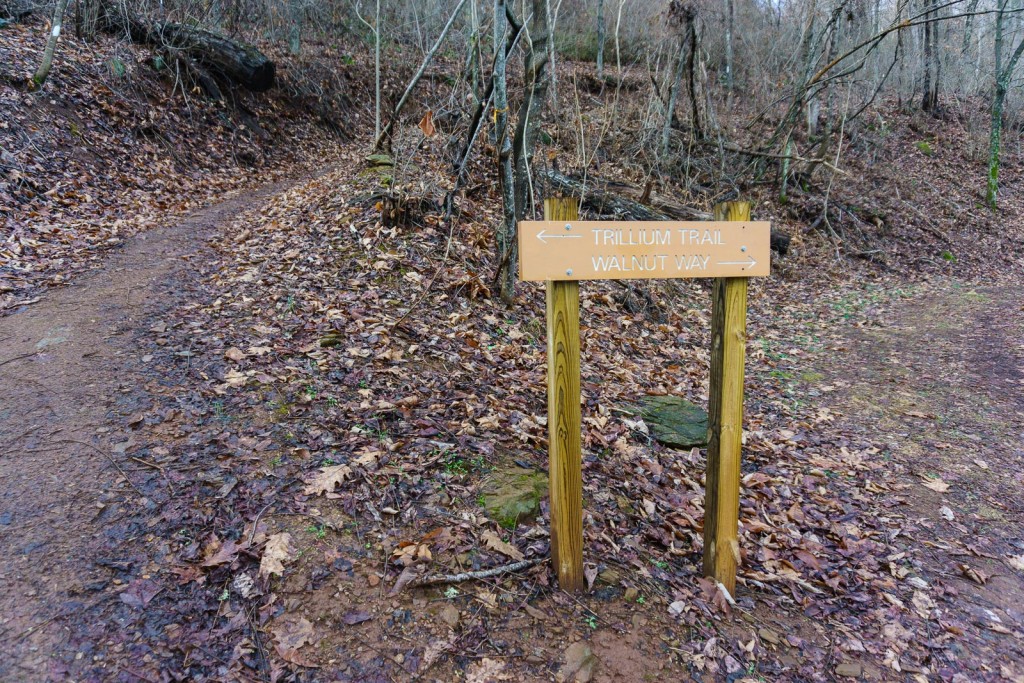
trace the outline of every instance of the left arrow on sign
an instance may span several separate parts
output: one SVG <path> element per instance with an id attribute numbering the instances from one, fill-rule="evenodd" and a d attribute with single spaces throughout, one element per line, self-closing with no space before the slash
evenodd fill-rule
<path id="1" fill-rule="evenodd" d="M 545 244 L 547 243 L 545 238 L 550 239 L 579 238 L 582 238 L 582 235 L 574 235 L 552 234 L 547 234 L 543 228 L 537 235 L 537 237 L 541 242 Z"/>

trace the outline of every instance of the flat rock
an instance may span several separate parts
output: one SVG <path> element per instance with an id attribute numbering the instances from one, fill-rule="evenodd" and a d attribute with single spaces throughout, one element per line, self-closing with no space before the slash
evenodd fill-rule
<path id="1" fill-rule="evenodd" d="M 854 662 L 843 662 L 836 667 L 835 672 L 837 676 L 852 678 L 859 678 L 862 674 L 862 667 L 860 663 Z"/>
<path id="2" fill-rule="evenodd" d="M 439 616 L 441 620 L 451 628 L 455 628 L 459 622 L 460 616 L 459 609 L 449 602 L 441 609 Z"/>
<path id="3" fill-rule="evenodd" d="M 377 153 L 375 154 L 371 154 L 366 157 L 366 160 L 371 168 L 376 167 L 393 167 L 395 163 L 392 157 L 386 154 L 381 154 Z"/>
<path id="4" fill-rule="evenodd" d="M 560 683 L 589 683 L 592 679 L 599 660 L 594 654 L 590 646 L 581 641 L 572 644 L 565 650 L 565 663 L 556 674 L 556 680 Z"/>
<path id="5" fill-rule="evenodd" d="M 505 528 L 514 529 L 517 523 L 527 521 L 535 517 L 540 512 L 540 502 L 548 488 L 548 476 L 544 473 L 522 468 L 507 468 L 493 471 L 485 481 L 482 490 L 484 507 L 489 517 Z"/>
<path id="6" fill-rule="evenodd" d="M 707 444 L 708 416 L 707 412 L 698 406 L 680 397 L 665 395 L 645 396 L 641 401 L 641 416 L 648 427 L 654 439 L 666 446 L 686 449 L 696 447 L 702 447 Z"/>

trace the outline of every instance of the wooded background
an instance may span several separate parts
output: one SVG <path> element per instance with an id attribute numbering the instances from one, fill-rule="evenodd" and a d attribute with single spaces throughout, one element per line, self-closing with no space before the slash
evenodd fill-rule
<path id="1" fill-rule="evenodd" d="M 497 233 L 500 293 L 508 300 L 515 277 L 515 221 L 538 215 L 538 182 L 587 196 L 587 180 L 609 157 L 633 165 L 645 176 L 634 198 L 611 213 L 640 215 L 662 181 L 728 198 L 750 183 L 776 183 L 779 201 L 786 202 L 789 187 L 818 180 L 825 189 L 821 226 L 829 232 L 828 189 L 840 177 L 844 147 L 861 144 L 860 132 L 886 135 L 888 123 L 875 106 L 884 101 L 904 110 L 957 121 L 970 134 L 969 158 L 986 162 L 988 177 L 968 178 L 992 210 L 999 204 L 999 152 L 1005 144 L 1020 145 L 1021 80 L 1017 69 L 1024 47 L 1024 0 L 715 0 L 651 2 L 647 0 L 177 0 L 61 0 L 55 4 L 33 4 L 26 0 L 0 0 L 0 16 L 11 22 L 35 15 L 51 16 L 47 47 L 31 87 L 44 87 L 63 20 L 84 40 L 103 32 L 150 45 L 208 97 L 219 99 L 234 86 L 262 92 L 275 84 L 275 53 L 305 57 L 289 67 L 298 82 L 321 98 L 336 96 L 345 85 L 331 80 L 331 63 L 371 60 L 375 75 L 373 148 L 400 161 L 426 137 L 443 132 L 454 173 L 446 208 L 450 217 L 453 195 L 467 183 L 474 144 L 492 145 L 504 205 Z M 537 140 L 576 149 L 571 158 L 534 158 Z M 661 205 L 659 216 L 703 217 L 684 207 Z M 343 120 L 330 123 L 348 135 L 361 135 Z M 590 111 L 587 98 L 604 101 L 600 116 Z M 584 71 L 566 66 L 592 62 Z M 611 193 L 608 207 L 623 198 Z"/>

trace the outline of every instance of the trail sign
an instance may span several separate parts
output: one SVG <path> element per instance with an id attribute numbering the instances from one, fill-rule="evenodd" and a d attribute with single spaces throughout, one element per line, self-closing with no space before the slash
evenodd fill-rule
<path id="1" fill-rule="evenodd" d="M 749 221 L 680 222 L 658 221 L 631 222 L 625 221 L 547 221 L 521 221 L 519 229 L 521 279 L 525 281 L 561 280 L 750 277 L 769 275 L 770 257 L 770 223 Z"/>
<path id="2" fill-rule="evenodd" d="M 520 276 L 523 281 L 546 280 L 550 520 L 551 557 L 561 588 L 572 593 L 584 587 L 582 513 L 579 280 L 591 279 L 678 278 L 713 277 L 709 397 L 709 436 L 706 479 L 703 570 L 733 595 L 740 556 L 738 526 L 748 277 L 770 275 L 770 223 L 750 221 L 750 204 L 744 201 L 728 202 L 715 206 L 715 222 L 579 222 L 577 200 L 548 198 L 544 203 L 544 221 L 519 222 Z"/>

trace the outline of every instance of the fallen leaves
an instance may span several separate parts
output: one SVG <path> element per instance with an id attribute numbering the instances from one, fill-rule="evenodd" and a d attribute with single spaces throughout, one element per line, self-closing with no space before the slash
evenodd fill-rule
<path id="1" fill-rule="evenodd" d="M 134 581 L 123 591 L 119 595 L 120 600 L 127 605 L 140 609 L 146 607 L 150 602 L 162 589 L 160 585 L 153 581 L 148 579 L 139 579 Z"/>
<path id="2" fill-rule="evenodd" d="M 436 133 L 436 129 L 433 123 L 433 112 L 429 108 L 422 118 L 418 125 L 424 136 L 428 138 L 432 137 Z"/>
<path id="3" fill-rule="evenodd" d="M 352 469 L 346 464 L 322 467 L 311 479 L 307 480 L 307 485 L 303 491 L 307 495 L 313 495 L 328 494 L 334 491 L 336 487 L 341 484 L 352 475 Z"/>
<path id="4" fill-rule="evenodd" d="M 480 539 L 487 548 L 494 550 L 516 561 L 524 560 L 525 556 L 519 550 L 510 544 L 502 540 L 497 534 L 489 529 L 481 534 Z"/>
<path id="5" fill-rule="evenodd" d="M 315 642 L 315 633 L 312 622 L 303 617 L 296 619 L 283 620 L 271 631 L 275 639 L 275 651 L 286 661 L 303 666 L 309 667 L 314 665 L 307 659 L 299 653 L 299 649 L 308 644 Z"/>
<path id="6" fill-rule="evenodd" d="M 271 535 L 266 543 L 260 565 L 260 576 L 266 578 L 273 574 L 283 575 L 285 568 L 283 563 L 291 557 L 291 547 L 292 536 L 286 532 Z"/>
<path id="7" fill-rule="evenodd" d="M 989 576 L 984 572 L 973 568 L 966 564 L 960 563 L 958 567 L 962 575 L 979 585 L 984 585 L 988 580 Z"/>
<path id="8" fill-rule="evenodd" d="M 342 618 L 343 623 L 347 625 L 356 625 L 372 619 L 372 615 L 365 611 L 359 610 L 360 611 L 347 612 Z"/>
<path id="9" fill-rule="evenodd" d="M 938 477 L 932 477 L 922 476 L 922 485 L 927 488 L 939 493 L 944 493 L 948 491 L 950 487 L 950 485 Z"/>
<path id="10" fill-rule="evenodd" d="M 402 542 L 393 551 L 391 557 L 392 561 L 404 567 L 409 567 L 416 563 L 425 562 L 429 562 L 432 558 L 431 552 L 427 544 L 423 543 Z"/>

